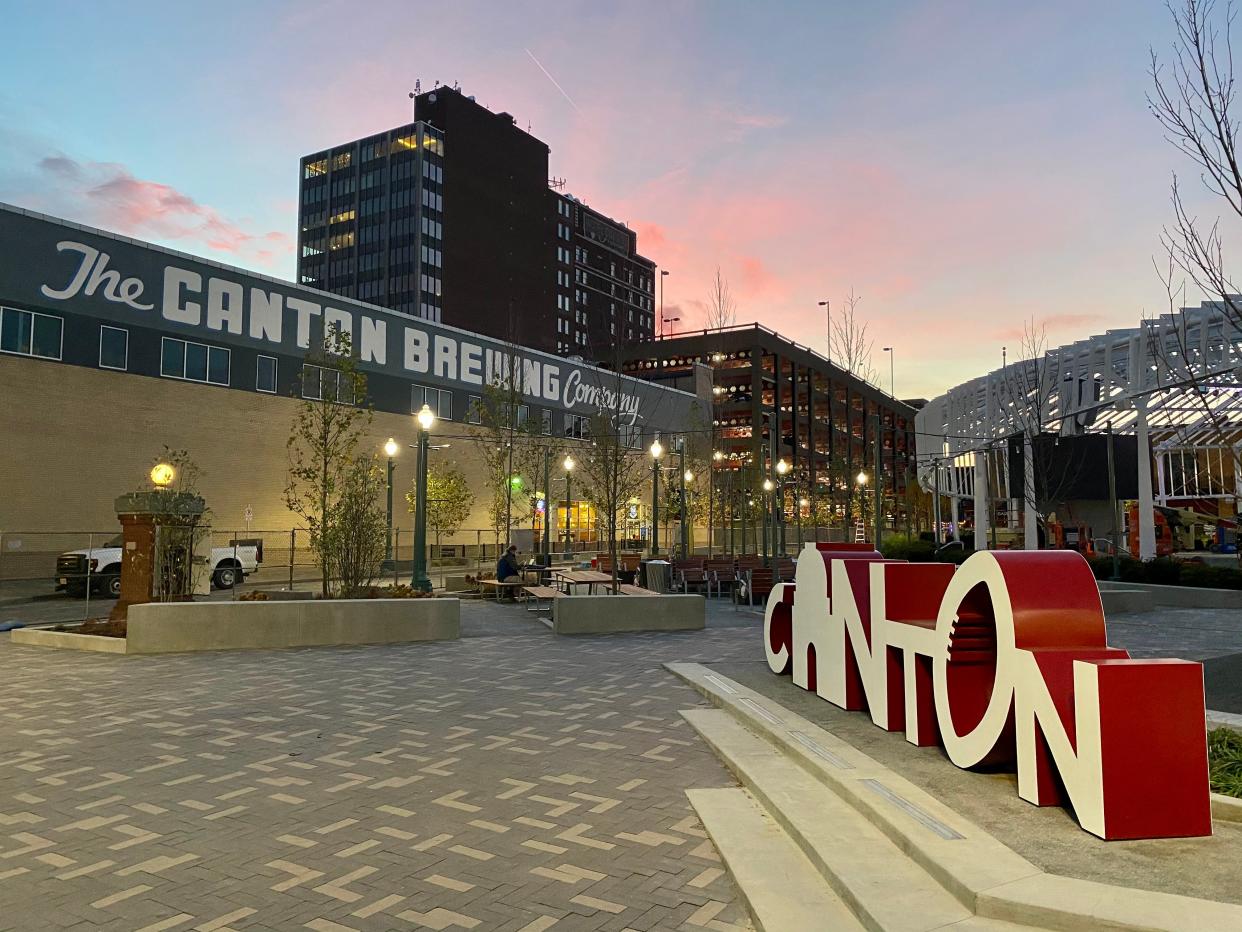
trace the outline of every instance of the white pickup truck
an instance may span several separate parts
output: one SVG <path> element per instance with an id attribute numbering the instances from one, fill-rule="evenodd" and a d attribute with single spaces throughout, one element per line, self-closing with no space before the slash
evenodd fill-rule
<path id="1" fill-rule="evenodd" d="M 68 591 L 71 595 L 84 595 L 89 578 L 92 591 L 116 597 L 120 594 L 121 557 L 123 541 L 120 534 L 102 546 L 65 552 L 58 557 L 56 567 L 56 589 Z M 262 561 L 262 540 L 239 540 L 211 550 L 212 586 L 219 589 L 230 589 L 244 580 L 245 576 L 255 572 Z"/>

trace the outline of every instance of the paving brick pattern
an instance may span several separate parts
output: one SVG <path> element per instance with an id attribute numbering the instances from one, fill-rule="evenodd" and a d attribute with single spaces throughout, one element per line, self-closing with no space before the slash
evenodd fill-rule
<path id="1" fill-rule="evenodd" d="M 432 930 L 749 929 L 735 890 L 683 794 L 687 787 L 734 785 L 730 777 L 677 713 L 702 701 L 659 667 L 664 660 L 753 659 L 759 619 L 741 614 L 723 619 L 732 625 L 689 634 L 581 639 L 554 638 L 512 607 L 468 607 L 478 634 L 512 623 L 514 631 L 434 645 L 136 657 L 81 654 L 0 644 L 0 929 L 193 929 Z"/>

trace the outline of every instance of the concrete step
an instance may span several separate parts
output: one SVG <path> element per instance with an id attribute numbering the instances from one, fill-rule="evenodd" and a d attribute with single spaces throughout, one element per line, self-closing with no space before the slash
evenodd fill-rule
<path id="1" fill-rule="evenodd" d="M 816 869 L 788 835 L 750 794 L 740 789 L 688 789 L 687 796 L 724 861 L 743 897 L 756 928 L 762 932 L 821 929 L 848 932 L 865 928 L 825 882 Z"/>
<path id="2" fill-rule="evenodd" d="M 696 708 L 682 713 L 817 869 L 825 881 L 866 928 L 891 932 L 929 932 L 969 918 L 974 914 L 901 851 L 892 841 L 826 786 L 792 763 L 725 711 Z"/>
<path id="3" fill-rule="evenodd" d="M 853 808 L 972 912 L 976 911 L 980 892 L 1041 873 L 1039 868 L 930 795 L 834 735 L 767 698 L 699 666 L 673 664 L 671 668 L 756 735 L 773 745 L 773 752 L 801 768 Z"/>
<path id="4" fill-rule="evenodd" d="M 1130 930 L 1137 932 L 1182 932 L 1189 929 L 1242 929 L 1242 906 L 1046 873 L 978 826 L 853 746 L 763 695 L 696 663 L 672 663 L 665 665 L 718 707 L 682 712 L 804 852 L 844 902 L 867 928 Z M 889 926 L 887 903 L 871 910 L 871 903 L 885 895 L 884 874 L 914 874 L 932 907 L 952 917 L 954 904 L 967 914 L 938 925 L 912 925 L 901 915 Z M 890 861 L 873 861 L 875 852 L 885 850 L 875 836 L 887 843 Z M 893 902 L 901 904 L 901 884 Z"/>

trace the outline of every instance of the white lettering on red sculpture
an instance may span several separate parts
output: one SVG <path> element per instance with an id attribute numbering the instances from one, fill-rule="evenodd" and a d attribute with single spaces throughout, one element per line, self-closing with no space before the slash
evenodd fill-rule
<path id="1" fill-rule="evenodd" d="M 799 557 L 795 583 L 777 585 L 768 598 L 764 624 L 765 655 L 772 671 L 792 674 L 794 683 L 845 709 L 868 711 L 876 724 L 922 746 L 939 744 L 959 768 L 1016 762 L 1019 796 L 1039 806 L 1069 802 L 1082 828 L 1106 839 L 1211 835 L 1201 664 L 1178 660 L 1135 660 L 1125 650 L 1108 647 L 1100 595 L 1089 565 L 1071 551 L 980 552 L 955 571 L 951 565 L 885 561 L 877 553 L 809 544 Z"/>

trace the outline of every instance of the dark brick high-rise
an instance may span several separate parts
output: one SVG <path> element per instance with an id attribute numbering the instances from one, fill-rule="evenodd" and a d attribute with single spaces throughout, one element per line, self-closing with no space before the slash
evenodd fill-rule
<path id="1" fill-rule="evenodd" d="M 300 283 L 549 352 L 602 358 L 615 344 L 652 338 L 655 264 L 639 255 L 634 232 L 549 185 L 548 146 L 520 128 L 510 113 L 494 113 L 456 90 L 440 87 L 416 97 L 414 123 L 308 155 L 301 162 L 298 262 Z"/>

